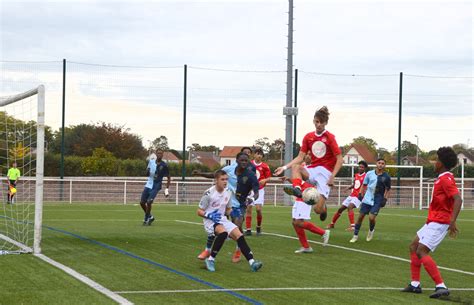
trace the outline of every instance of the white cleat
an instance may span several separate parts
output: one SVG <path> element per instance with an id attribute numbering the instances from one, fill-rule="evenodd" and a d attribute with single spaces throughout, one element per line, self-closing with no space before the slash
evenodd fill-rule
<path id="1" fill-rule="evenodd" d="M 323 242 L 323 246 L 327 246 L 330 236 L 330 230 L 325 230 L 325 232 L 322 236 Z"/>
<path id="2" fill-rule="evenodd" d="M 354 235 L 350 241 L 350 243 L 354 243 L 357 242 L 358 238 L 358 235 Z"/>
<path id="3" fill-rule="evenodd" d="M 299 254 L 304 253 L 312 253 L 313 251 L 313 249 L 311 247 L 307 248 L 301 247 L 301 248 L 295 251 L 295 253 Z"/>
<path id="4" fill-rule="evenodd" d="M 373 239 L 374 231 L 371 231 L 369 230 L 366 240 L 368 242 L 369 242 Z"/>

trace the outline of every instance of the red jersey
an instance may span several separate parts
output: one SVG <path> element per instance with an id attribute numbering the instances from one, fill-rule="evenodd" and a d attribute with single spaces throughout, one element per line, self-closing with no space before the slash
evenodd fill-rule
<path id="1" fill-rule="evenodd" d="M 450 224 L 452 214 L 454 205 L 454 196 L 459 193 L 459 192 L 456 186 L 454 177 L 451 172 L 447 171 L 439 175 L 437 180 L 435 182 L 432 195 L 432 199 L 429 208 L 428 218 L 426 223 L 435 222 L 443 224 Z"/>
<path id="2" fill-rule="evenodd" d="M 354 176 L 354 184 L 352 192 L 350 195 L 352 197 L 358 197 L 359 194 L 361 190 L 365 176 L 366 176 L 366 172 L 365 172 L 361 174 L 357 173 Z"/>
<path id="3" fill-rule="evenodd" d="M 301 186 L 301 190 L 303 191 L 308 188 L 312 187 L 316 187 L 314 185 L 309 183 L 305 181 L 304 182 Z M 302 198 L 296 197 L 295 196 L 295 201 L 304 202 Z"/>
<path id="4" fill-rule="evenodd" d="M 259 184 L 261 180 L 266 179 L 271 177 L 271 172 L 269 166 L 264 162 L 262 162 L 258 164 L 253 160 L 250 162 L 255 166 L 256 170 L 256 175 L 259 182 Z M 265 187 L 265 184 L 259 186 L 259 189 L 261 189 Z"/>
<path id="5" fill-rule="evenodd" d="M 331 172 L 333 171 L 337 160 L 336 156 L 342 153 L 336 141 L 335 136 L 326 130 L 321 134 L 319 135 L 315 132 L 311 132 L 305 135 L 302 142 L 301 151 L 305 153 L 311 152 L 310 153 L 312 161 L 310 165 L 307 166 L 310 168 L 319 166 L 323 166 Z"/>

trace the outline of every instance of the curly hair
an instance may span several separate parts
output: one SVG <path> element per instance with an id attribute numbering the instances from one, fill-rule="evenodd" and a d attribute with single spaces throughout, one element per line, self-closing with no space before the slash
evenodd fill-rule
<path id="1" fill-rule="evenodd" d="M 327 107 L 325 106 L 323 106 L 315 112 L 314 118 L 320 119 L 319 120 L 323 123 L 327 123 L 329 119 L 329 114 L 330 114 Z"/>
<path id="2" fill-rule="evenodd" d="M 440 147 L 437 151 L 438 160 L 441 162 L 446 169 L 450 170 L 456 166 L 458 162 L 457 156 L 453 149 L 450 147 Z"/>

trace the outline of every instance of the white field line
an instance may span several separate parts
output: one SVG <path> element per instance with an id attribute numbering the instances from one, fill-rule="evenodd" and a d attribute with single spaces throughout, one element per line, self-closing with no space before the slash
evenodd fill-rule
<path id="1" fill-rule="evenodd" d="M 264 288 L 237 288 L 219 289 L 215 289 L 175 290 L 161 290 L 139 291 L 115 291 L 115 293 L 122 294 L 154 294 L 177 293 L 187 293 L 210 292 L 225 292 L 234 291 L 232 292 L 241 291 L 300 291 L 321 290 L 328 291 L 326 290 L 339 291 L 368 290 L 394 290 L 399 291 L 403 288 L 397 287 L 332 287 L 269 287 L 271 288 L 266 287 Z M 474 291 L 474 288 L 449 288 L 449 290 L 454 291 Z"/>
<path id="2" fill-rule="evenodd" d="M 55 261 L 48 257 L 42 254 L 35 254 L 35 256 L 52 265 L 60 269 L 68 274 L 73 277 L 89 286 L 99 292 L 105 295 L 119 304 L 128 305 L 133 305 L 133 303 L 121 296 L 104 287 L 96 282 L 72 269 L 60 263 Z"/>
<path id="3" fill-rule="evenodd" d="M 410 263 L 411 261 L 407 259 L 395 256 L 387 255 L 379 253 L 373 252 L 357 249 L 331 244 L 327 244 L 326 246 L 360 253 L 376 256 L 387 258 L 391 259 Z M 474 272 L 472 272 L 456 269 L 446 267 L 438 266 L 439 269 L 441 269 L 455 272 L 470 275 L 474 275 Z M 267 232 L 263 232 L 264 235 L 267 235 L 297 240 L 299 239 L 296 237 L 290 236 L 274 233 Z M 202 223 L 191 222 L 187 221 L 175 220 L 178 222 L 191 224 L 196 225 L 202 225 Z M 308 242 L 323 245 L 323 243 L 311 240 L 308 240 Z"/>

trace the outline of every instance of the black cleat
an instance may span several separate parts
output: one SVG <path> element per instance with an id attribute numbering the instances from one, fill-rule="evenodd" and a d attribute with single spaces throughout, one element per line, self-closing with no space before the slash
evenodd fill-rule
<path id="1" fill-rule="evenodd" d="M 415 293 L 417 294 L 422 293 L 421 285 L 420 285 L 416 287 L 410 284 L 405 288 L 400 291 L 402 292 Z"/>
<path id="2" fill-rule="evenodd" d="M 259 236 L 262 234 L 261 229 L 261 227 L 256 227 L 256 235 Z"/>
<path id="3" fill-rule="evenodd" d="M 444 296 L 449 296 L 450 292 L 449 291 L 446 287 L 436 287 L 434 293 L 430 295 L 430 298 L 434 298 L 437 299 Z"/>
<path id="4" fill-rule="evenodd" d="M 300 188 L 298 187 L 289 186 L 285 186 L 283 189 L 283 191 L 287 194 L 291 196 L 294 196 L 300 198 L 302 197 L 302 192 Z"/>
<path id="5" fill-rule="evenodd" d="M 152 215 L 148 218 L 147 223 L 147 225 L 150 226 L 155 219 L 153 215 Z"/>
<path id="6" fill-rule="evenodd" d="M 246 236 L 251 236 L 252 235 L 252 231 L 250 230 L 246 230 L 244 234 Z"/>

